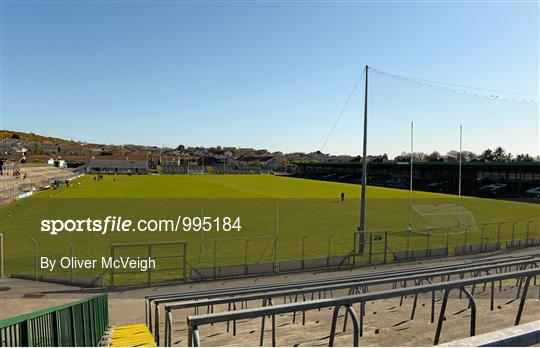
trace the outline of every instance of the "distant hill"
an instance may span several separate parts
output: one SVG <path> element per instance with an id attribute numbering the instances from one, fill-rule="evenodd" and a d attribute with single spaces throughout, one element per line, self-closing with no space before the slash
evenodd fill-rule
<path id="1" fill-rule="evenodd" d="M 39 135 L 33 133 L 29 133 L 7 130 L 0 130 L 0 138 L 4 138 L 17 139 L 24 141 L 34 141 L 52 143 L 76 143 L 75 141 L 58 138 Z"/>

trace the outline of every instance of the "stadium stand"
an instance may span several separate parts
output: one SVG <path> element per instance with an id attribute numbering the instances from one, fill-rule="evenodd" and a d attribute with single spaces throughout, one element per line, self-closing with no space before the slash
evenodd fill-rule
<path id="1" fill-rule="evenodd" d="M 513 199 L 530 198 L 539 199 L 540 191 L 533 191 L 540 186 L 540 162 L 467 162 L 462 164 L 463 168 L 462 177 L 462 193 L 466 195 L 484 197 L 509 198 Z M 416 190 L 455 193 L 459 174 L 457 162 L 414 162 L 415 173 L 413 186 Z M 344 182 L 349 183 L 361 183 L 361 162 L 297 162 L 296 176 L 309 179 Z M 408 181 L 410 176 L 409 165 L 398 162 L 369 162 L 368 181 L 371 185 L 400 188 L 408 188 Z"/>
<path id="2" fill-rule="evenodd" d="M 350 297 L 352 301 L 368 302 L 358 299 L 356 294 L 370 295 L 370 290 L 375 290 L 374 294 L 384 292 L 381 298 L 401 297 L 400 308 L 406 294 L 415 296 L 411 312 L 411 320 L 415 317 L 418 295 L 425 292 L 433 294 L 431 301 L 431 323 L 435 322 L 435 290 L 448 290 L 456 286 L 464 289 L 464 294 L 468 296 L 465 285 L 455 283 L 461 281 L 472 287 L 468 293 L 473 297 L 476 286 L 484 284 L 482 292 L 486 292 L 486 284 L 491 283 L 490 292 L 490 312 L 494 309 L 495 280 L 499 282 L 499 293 L 502 289 L 506 279 L 518 279 L 517 299 L 521 293 L 526 296 L 523 284 L 530 281 L 530 274 L 538 275 L 538 256 L 511 257 L 507 255 L 487 258 L 482 261 L 470 262 L 459 262 L 453 265 L 411 268 L 404 270 L 382 271 L 362 275 L 319 279 L 315 281 L 292 282 L 267 285 L 181 293 L 146 297 L 147 326 L 153 331 L 156 342 L 160 344 L 160 333 L 164 332 L 166 345 L 177 345 L 177 341 L 173 342 L 173 333 L 189 331 L 188 344 L 199 345 L 198 325 L 227 322 L 227 332 L 232 321 L 233 337 L 237 332 L 236 321 L 241 319 L 260 318 L 264 329 L 264 316 L 261 311 L 268 311 L 272 318 L 272 344 L 275 345 L 275 316 L 289 314 L 294 324 L 296 320 L 296 312 L 302 312 L 302 325 L 306 325 L 305 310 L 333 307 L 338 310 L 344 304 L 348 303 L 343 296 Z M 196 316 L 190 316 L 187 321 L 181 321 L 182 325 L 189 324 L 187 329 L 178 328 L 177 322 L 173 321 L 172 311 L 195 311 Z M 358 323 L 353 313 L 349 311 L 345 318 L 350 317 L 355 327 Z M 160 320 L 160 308 L 165 310 L 164 321 Z M 200 308 L 206 308 L 207 314 L 198 315 Z M 265 330 L 261 330 L 260 342 L 262 346 Z M 421 288 L 426 283 L 430 284 L 434 289 Z M 501 278 L 485 278 L 490 274 L 495 274 Z M 336 318 L 332 322 L 334 332 Z M 314 315 L 318 320 L 322 320 L 319 315 Z M 282 304 L 276 304 L 283 297 Z M 520 307 L 523 311 L 523 300 Z M 248 303 L 251 309 L 247 311 Z M 240 345 L 246 345 L 243 340 Z"/>
<path id="3" fill-rule="evenodd" d="M 27 193 L 50 187 L 56 183 L 63 182 L 71 179 L 78 174 L 71 170 L 63 169 L 50 165 L 19 164 L 21 165 L 7 165 L 3 166 L 2 171 L 3 175 L 0 175 L 0 198 L 3 203 L 8 202 Z"/>
<path id="4" fill-rule="evenodd" d="M 452 290 L 457 290 L 466 297 L 471 315 L 469 319 L 469 336 L 474 336 L 476 332 L 478 307 L 474 296 L 467 286 L 476 286 L 491 283 L 491 289 L 494 289 L 493 283 L 501 281 L 517 280 L 521 285 L 518 291 L 519 306 L 515 315 L 515 326 L 520 323 L 529 287 L 533 278 L 539 275 L 540 270 L 537 266 L 530 269 L 510 272 L 431 283 L 422 285 L 415 282 L 414 286 L 373 291 L 360 291 L 355 294 L 300 302 L 292 302 L 274 305 L 273 303 L 257 308 L 246 308 L 236 311 L 228 311 L 217 313 L 197 314 L 188 316 L 187 320 L 188 328 L 188 346 L 201 346 L 200 328 L 204 325 L 214 325 L 213 332 L 216 324 L 243 320 L 243 326 L 247 324 L 245 319 L 261 319 L 261 328 L 260 343 L 263 344 L 265 330 L 264 321 L 267 316 L 271 317 L 271 337 L 272 347 L 277 345 L 276 334 L 277 330 L 276 317 L 311 310 L 333 309 L 332 313 L 329 335 L 325 337 L 328 341 L 328 346 L 333 346 L 336 338 L 336 328 L 340 310 L 345 309 L 345 318 L 350 318 L 353 328 L 353 334 L 347 338 L 353 342 L 353 346 L 359 346 L 360 337 L 364 336 L 364 320 L 367 316 L 365 308 L 366 302 L 372 307 L 376 301 L 383 301 L 411 295 L 417 298 L 419 294 L 430 293 L 433 303 L 439 291 L 443 291 L 441 306 L 432 343 L 436 346 L 440 341 L 443 324 L 451 315 L 446 311 L 449 301 L 449 295 Z M 353 307 L 356 303 L 361 307 L 358 315 Z M 341 339 L 346 335 L 341 334 Z M 415 318 L 411 315 L 411 320 Z"/>

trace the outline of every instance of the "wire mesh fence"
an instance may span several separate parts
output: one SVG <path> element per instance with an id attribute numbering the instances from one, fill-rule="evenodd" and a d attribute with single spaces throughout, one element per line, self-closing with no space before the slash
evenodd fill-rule
<path id="1" fill-rule="evenodd" d="M 399 231 L 383 230 L 357 231 L 350 233 L 320 233 L 279 236 L 280 235 L 252 236 L 233 238 L 218 238 L 195 241 L 145 242 L 94 245 L 90 248 L 80 244 L 54 245 L 41 240 L 30 239 L 25 250 L 17 255 L 18 269 L 23 268 L 25 276 L 36 279 L 42 275 L 59 276 L 67 283 L 84 278 L 101 279 L 101 284 L 108 286 L 149 285 L 158 283 L 264 274 L 329 268 L 350 267 L 415 259 L 495 251 L 505 249 L 540 246 L 540 219 L 495 221 L 469 226 L 454 226 L 421 230 L 407 230 Z M 93 258 L 97 249 L 111 251 L 93 267 L 80 267 L 82 261 Z M 129 269 L 110 267 L 114 262 L 120 263 L 128 259 L 137 264 Z M 59 260 L 54 268 L 46 260 Z M 155 264 L 143 264 L 145 260 L 153 260 Z"/>

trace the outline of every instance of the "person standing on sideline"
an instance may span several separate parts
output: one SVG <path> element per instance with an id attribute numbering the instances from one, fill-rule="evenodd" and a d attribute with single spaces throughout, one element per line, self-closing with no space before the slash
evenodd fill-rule
<path id="1" fill-rule="evenodd" d="M 343 204 L 345 196 L 344 192 L 343 191 L 340 196 L 341 196 L 341 201 Z"/>

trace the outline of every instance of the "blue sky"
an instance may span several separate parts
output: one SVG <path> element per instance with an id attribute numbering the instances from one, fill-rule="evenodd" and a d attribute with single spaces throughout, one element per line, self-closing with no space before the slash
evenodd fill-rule
<path id="1" fill-rule="evenodd" d="M 314 151 L 320 149 L 365 64 L 388 72 L 428 79 L 539 95 L 539 2 L 381 2 L 296 2 L 66 1 L 3 1 L 2 5 L 2 116 L 3 128 L 101 143 L 131 143 L 155 145 L 202 145 L 243 146 L 285 151 Z M 457 148 L 459 123 L 464 125 L 464 149 L 479 152 L 488 147 L 502 146 L 511 152 L 539 153 L 539 103 L 526 104 L 492 101 L 440 91 L 371 73 L 369 92 L 369 153 L 398 154 L 409 147 L 409 122 L 415 121 L 415 150 L 444 152 Z M 357 154 L 361 152 L 363 89 L 359 87 L 323 151 L 338 154 Z"/>

